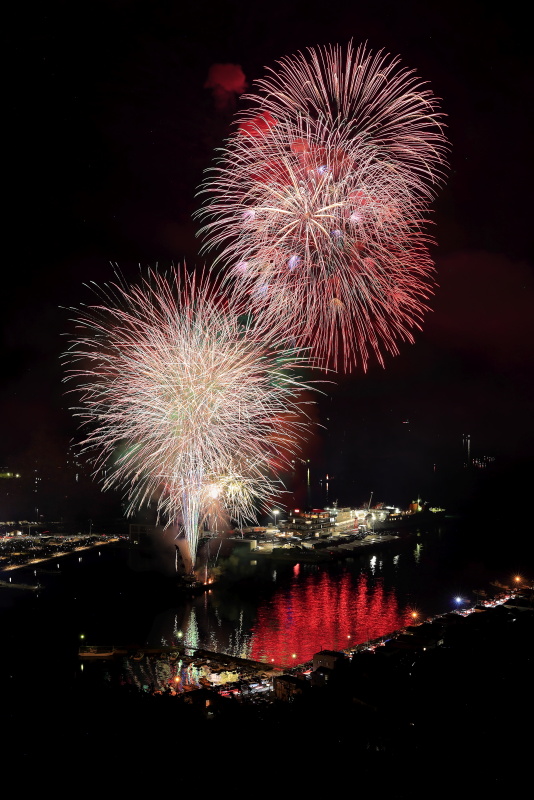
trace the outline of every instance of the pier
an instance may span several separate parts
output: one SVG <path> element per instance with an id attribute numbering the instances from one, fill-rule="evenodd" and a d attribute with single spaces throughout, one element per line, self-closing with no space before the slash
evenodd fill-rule
<path id="1" fill-rule="evenodd" d="M 37 591 L 41 588 L 40 584 L 35 585 L 27 584 L 21 584 L 9 582 L 3 581 L 5 580 L 0 580 L 0 588 L 16 589 L 23 590 L 33 591 Z"/>
<path id="2" fill-rule="evenodd" d="M 159 657 L 167 657 L 171 660 L 176 660 L 184 658 L 194 661 L 205 661 L 218 666 L 239 669 L 251 672 L 281 672 L 282 668 L 270 663 L 253 660 L 224 653 L 215 652 L 186 646 L 146 647 L 119 645 L 84 645 L 79 647 L 78 655 L 80 659 L 112 659 L 118 657 L 132 658 L 137 661 L 146 656 Z"/>

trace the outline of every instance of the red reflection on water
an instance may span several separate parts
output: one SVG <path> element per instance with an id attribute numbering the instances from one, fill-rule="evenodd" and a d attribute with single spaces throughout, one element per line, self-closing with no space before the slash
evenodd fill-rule
<path id="1" fill-rule="evenodd" d="M 324 573 L 313 573 L 303 576 L 294 568 L 293 580 L 290 588 L 281 589 L 267 604 L 258 609 L 257 621 L 251 632 L 251 648 L 250 657 L 256 660 L 273 661 L 281 667 L 310 660 L 314 653 L 324 648 L 341 649 L 381 636 L 403 627 L 411 621 L 410 610 L 406 608 L 400 610 L 394 590 L 384 590 L 382 579 L 371 581 L 365 573 L 355 578 L 348 573 L 336 578 Z"/>

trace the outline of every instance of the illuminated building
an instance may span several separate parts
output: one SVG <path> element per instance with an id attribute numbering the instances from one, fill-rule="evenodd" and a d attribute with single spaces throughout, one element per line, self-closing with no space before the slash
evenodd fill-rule
<path id="1" fill-rule="evenodd" d="M 280 524 L 281 529 L 286 532 L 291 532 L 303 536 L 320 536 L 321 533 L 329 533 L 335 523 L 335 517 L 331 509 L 322 510 L 317 508 L 307 512 L 295 509 L 288 513 L 288 520 Z"/>

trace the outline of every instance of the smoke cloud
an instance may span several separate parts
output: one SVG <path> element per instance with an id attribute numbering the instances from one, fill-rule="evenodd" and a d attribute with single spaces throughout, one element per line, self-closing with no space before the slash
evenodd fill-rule
<path id="1" fill-rule="evenodd" d="M 236 99 L 247 87 L 246 78 L 244 73 L 240 65 L 232 64 L 216 64 L 210 66 L 207 79 L 203 87 L 212 90 L 215 106 L 218 111 L 232 111 L 235 105 Z"/>

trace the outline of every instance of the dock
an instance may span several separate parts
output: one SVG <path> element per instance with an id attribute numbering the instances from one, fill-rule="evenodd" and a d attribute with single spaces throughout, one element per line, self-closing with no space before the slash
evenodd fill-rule
<path id="1" fill-rule="evenodd" d="M 22 590 L 37 591 L 41 588 L 40 584 L 35 585 L 25 584 L 21 584 L 9 582 L 3 581 L 5 580 L 0 580 L 0 588 L 18 589 Z"/>
<path id="2" fill-rule="evenodd" d="M 123 657 L 139 660 L 145 656 L 159 657 L 166 656 L 172 661 L 182 658 L 209 662 L 221 666 L 249 672 L 258 672 L 277 673 L 281 672 L 282 668 L 272 663 L 257 661 L 240 657 L 225 653 L 220 653 L 181 645 L 175 646 L 158 647 L 114 645 L 84 645 L 79 647 L 78 655 L 80 659 L 94 660 L 99 659 L 106 660 Z"/>

